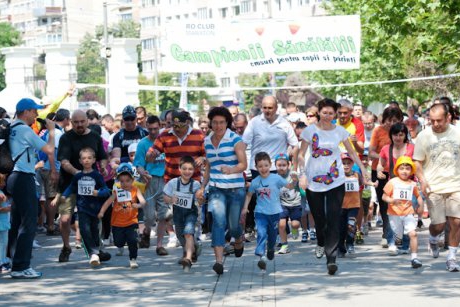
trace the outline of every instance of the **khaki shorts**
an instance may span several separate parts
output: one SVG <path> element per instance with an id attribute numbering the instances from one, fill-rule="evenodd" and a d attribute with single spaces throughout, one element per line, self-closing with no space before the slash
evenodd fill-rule
<path id="1" fill-rule="evenodd" d="M 450 193 L 440 194 L 432 193 L 428 195 L 427 201 L 427 205 L 430 216 L 431 222 L 433 225 L 442 224 L 446 222 L 446 217 L 451 217 L 460 218 L 460 192 Z"/>
<path id="2" fill-rule="evenodd" d="M 52 198 L 54 198 L 58 192 L 58 182 L 52 184 L 50 180 L 50 170 L 41 169 L 39 173 L 40 178 L 41 177 L 43 188 L 44 186 L 44 194 L 47 199 Z"/>
<path id="3" fill-rule="evenodd" d="M 144 213 L 144 222 L 147 227 L 151 227 L 155 225 L 156 218 L 159 221 L 172 219 L 172 206 L 170 206 L 164 202 L 163 198 L 164 178 L 156 176 L 152 176 L 150 183 L 146 186 L 145 197 L 146 201 L 146 205 L 143 209 Z"/>
<path id="4" fill-rule="evenodd" d="M 58 207 L 58 213 L 61 215 L 67 215 L 71 216 L 74 212 L 75 207 L 76 203 L 76 196 L 75 194 L 71 194 L 65 201 L 60 201 Z"/>

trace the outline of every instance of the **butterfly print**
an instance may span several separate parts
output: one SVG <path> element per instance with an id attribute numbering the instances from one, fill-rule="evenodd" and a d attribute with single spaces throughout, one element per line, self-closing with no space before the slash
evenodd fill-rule
<path id="1" fill-rule="evenodd" d="M 337 167 L 337 161 L 335 160 L 331 165 L 328 173 L 325 175 L 314 176 L 313 179 L 314 182 L 323 183 L 327 185 L 331 184 L 334 180 L 332 179 L 337 178 L 338 178 L 339 174 L 339 171 Z"/>
<path id="2" fill-rule="evenodd" d="M 270 188 L 269 188 L 263 187 L 265 188 L 261 188 L 257 190 L 257 194 L 259 195 L 256 195 L 262 199 L 265 198 L 267 199 L 270 199 L 271 192 Z"/>
<path id="3" fill-rule="evenodd" d="M 312 139 L 312 157 L 317 158 L 320 156 L 328 156 L 332 155 L 332 151 L 328 149 L 322 148 L 319 147 L 319 137 L 317 133 L 314 133 Z"/>

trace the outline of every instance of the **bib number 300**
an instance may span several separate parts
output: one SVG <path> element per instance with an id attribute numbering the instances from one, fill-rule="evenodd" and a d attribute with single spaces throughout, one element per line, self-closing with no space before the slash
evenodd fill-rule
<path id="1" fill-rule="evenodd" d="M 174 194 L 177 198 L 176 202 L 173 204 L 175 205 L 182 208 L 191 209 L 193 200 L 193 194 L 179 192 L 175 192 Z"/>

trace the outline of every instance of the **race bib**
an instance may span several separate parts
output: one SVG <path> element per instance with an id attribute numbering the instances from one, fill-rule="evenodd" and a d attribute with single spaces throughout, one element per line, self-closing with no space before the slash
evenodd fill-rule
<path id="1" fill-rule="evenodd" d="M 359 192 L 359 183 L 357 178 L 346 178 L 345 183 L 345 191 L 348 192 Z"/>
<path id="2" fill-rule="evenodd" d="M 399 185 L 395 185 L 393 193 L 393 199 L 402 200 L 411 201 L 413 196 L 413 187 L 412 185 L 408 185 L 398 184 Z"/>
<path id="3" fill-rule="evenodd" d="M 174 205 L 184 208 L 189 209 L 191 209 L 191 208 L 193 204 L 193 194 L 175 191 L 173 195 L 177 197 L 176 203 L 175 201 Z"/>
<path id="4" fill-rule="evenodd" d="M 124 189 L 118 189 L 118 188 L 116 189 L 117 197 L 118 202 L 128 202 L 132 201 L 132 196 L 130 191 L 122 190 Z"/>
<path id="5" fill-rule="evenodd" d="M 79 180 L 78 183 L 78 195 L 88 196 L 92 196 L 94 191 L 95 185 L 95 184 L 94 180 Z"/>

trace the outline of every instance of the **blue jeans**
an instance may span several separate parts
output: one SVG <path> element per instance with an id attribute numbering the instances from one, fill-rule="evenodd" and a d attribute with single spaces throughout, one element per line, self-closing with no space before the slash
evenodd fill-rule
<path id="1" fill-rule="evenodd" d="M 195 235 L 195 227 L 198 217 L 198 209 L 194 204 L 191 209 L 183 208 L 178 206 L 174 206 L 173 211 L 173 218 L 176 234 L 182 247 L 185 247 L 185 240 L 184 235 L 186 234 Z"/>
<path id="2" fill-rule="evenodd" d="M 343 208 L 341 214 L 340 235 L 340 239 L 339 243 L 338 248 L 341 252 L 346 253 L 347 251 L 346 247 L 351 245 L 352 247 L 354 244 L 354 238 L 356 230 L 356 219 L 358 215 L 359 208 L 348 208 L 350 209 Z"/>
<path id="3" fill-rule="evenodd" d="M 278 232 L 278 225 L 280 217 L 280 214 L 268 215 L 256 212 L 255 213 L 255 222 L 257 230 L 257 246 L 255 251 L 255 255 L 259 256 L 263 256 L 265 253 L 265 248 L 267 244 L 267 250 L 275 250 L 276 239 Z"/>
<path id="4" fill-rule="evenodd" d="M 99 225 L 99 219 L 86 213 L 82 212 L 78 212 L 78 217 L 80 232 L 87 252 L 90 257 L 93 254 L 98 254 L 100 248 Z"/>
<path id="5" fill-rule="evenodd" d="M 212 233 L 212 247 L 225 246 L 225 232 L 228 227 L 230 235 L 236 239 L 240 238 L 242 234 L 242 228 L 239 222 L 242 208 L 244 205 L 245 193 L 245 189 L 243 188 L 223 189 L 215 187 L 209 187 L 208 211 L 212 213 L 213 218 Z"/>

